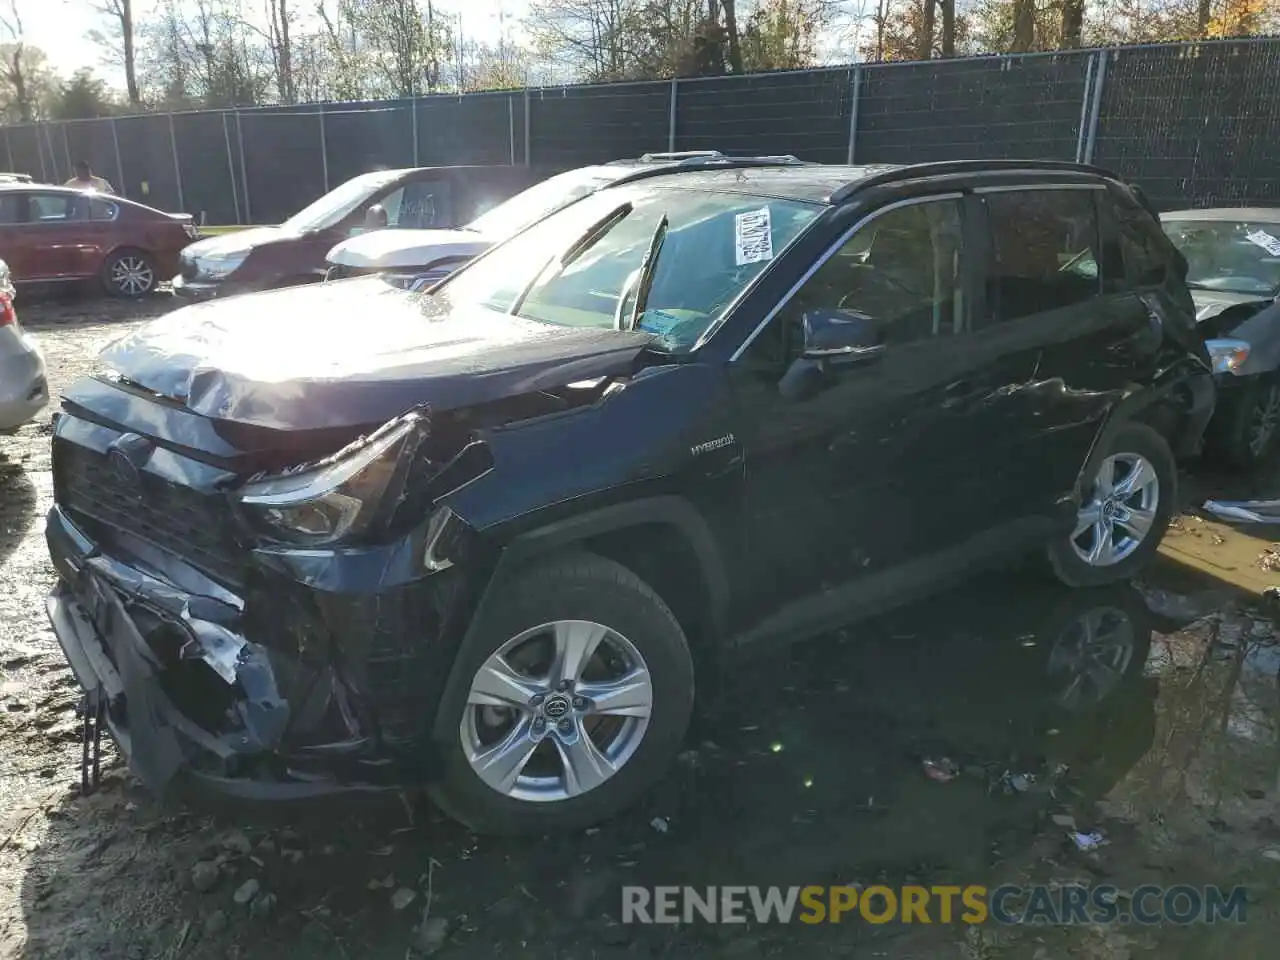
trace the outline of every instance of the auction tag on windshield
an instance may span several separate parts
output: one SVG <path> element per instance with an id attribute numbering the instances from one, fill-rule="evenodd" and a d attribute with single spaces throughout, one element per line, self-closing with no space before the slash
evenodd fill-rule
<path id="1" fill-rule="evenodd" d="M 1280 256 L 1280 240 L 1263 230 L 1256 230 L 1246 234 L 1246 239 L 1265 250 L 1272 256 Z"/>
<path id="2" fill-rule="evenodd" d="M 737 214 L 735 220 L 736 263 L 739 266 L 773 259 L 770 212 L 768 206 L 759 210 Z"/>
<path id="3" fill-rule="evenodd" d="M 661 310 L 646 310 L 638 324 L 641 329 L 662 336 L 668 335 L 683 322 L 682 318 Z"/>

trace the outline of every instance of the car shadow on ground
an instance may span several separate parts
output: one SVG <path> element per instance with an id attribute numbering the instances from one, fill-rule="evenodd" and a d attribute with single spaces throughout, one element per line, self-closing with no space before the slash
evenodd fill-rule
<path id="1" fill-rule="evenodd" d="M 62 791 L 32 816 L 15 841 L 30 851 L 20 883 L 27 956 L 403 958 L 411 946 L 449 956 L 595 957 L 938 956 L 965 944 L 970 956 L 996 957 L 1052 936 L 1044 931 L 846 922 L 838 925 L 621 925 L 623 885 L 959 884 L 1104 877 L 1121 887 L 1160 881 L 1275 883 L 1277 866 L 1255 856 L 1275 822 L 1275 641 L 1242 612 L 1220 612 L 1191 624 L 1152 616 L 1142 594 L 1130 587 L 1072 591 L 1001 575 L 984 579 L 892 615 L 794 649 L 763 654 L 703 684 L 701 714 L 669 778 L 636 810 L 578 835 L 514 840 L 479 836 L 397 796 L 264 811 L 223 805 L 220 811 L 154 800 L 116 768 L 100 794 L 82 800 Z M 1191 848 L 1207 831 L 1239 852 L 1225 861 L 1196 860 Z M 1069 838 L 1066 817 L 1110 840 L 1100 851 L 1081 852 Z M 1236 937 L 1231 955 L 1256 955 L 1241 938 L 1277 933 L 1276 919 L 1216 935 Z M 1194 932 L 1161 957 L 1207 956 Z M 1204 803 L 1215 808 L 1221 828 L 1205 826 Z M 1139 942 L 1117 929 L 1121 946 Z"/>
<path id="2" fill-rule="evenodd" d="M 41 330 L 91 327 L 157 318 L 187 304 L 164 290 L 140 299 L 112 298 L 92 289 L 50 288 L 20 291 L 16 304 L 19 320 L 23 326 L 38 334 Z"/>

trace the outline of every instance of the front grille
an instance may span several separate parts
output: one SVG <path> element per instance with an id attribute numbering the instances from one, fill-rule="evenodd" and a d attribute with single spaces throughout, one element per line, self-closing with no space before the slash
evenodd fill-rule
<path id="1" fill-rule="evenodd" d="M 119 530 L 146 541 L 181 558 L 218 580 L 234 586 L 242 582 L 244 553 L 232 534 L 233 522 L 229 503 L 219 494 L 206 494 L 145 473 L 140 478 L 140 487 L 126 483 L 112 468 L 105 454 L 64 441 L 55 441 L 54 462 L 57 500 L 74 518 L 112 530 Z"/>

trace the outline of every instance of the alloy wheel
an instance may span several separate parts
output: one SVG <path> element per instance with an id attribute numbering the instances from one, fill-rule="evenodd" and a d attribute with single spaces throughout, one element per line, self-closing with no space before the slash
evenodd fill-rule
<path id="1" fill-rule="evenodd" d="M 1051 679 L 1062 683 L 1054 696 L 1058 705 L 1069 710 L 1088 708 L 1104 700 L 1125 677 L 1134 655 L 1135 635 L 1133 621 L 1122 611 L 1113 607 L 1097 607 L 1089 610 L 1073 620 L 1059 636 L 1050 655 L 1048 669 Z"/>
<path id="2" fill-rule="evenodd" d="M 154 270 L 146 260 L 140 257 L 127 255 L 119 258 L 112 264 L 110 275 L 112 285 L 121 293 L 131 296 L 137 296 L 149 292 L 154 284 Z"/>
<path id="3" fill-rule="evenodd" d="M 1280 383 L 1271 382 L 1264 385 L 1251 412 L 1247 436 L 1248 448 L 1255 458 L 1263 454 L 1274 436 L 1277 426 L 1280 422 Z"/>
<path id="4" fill-rule="evenodd" d="M 1134 553 L 1146 539 L 1155 521 L 1160 497 L 1159 478 L 1153 465 L 1141 455 L 1134 453 L 1118 453 L 1105 458 L 1101 464 L 1091 494 L 1079 510 L 1075 527 L 1070 539 L 1076 555 L 1091 567 L 1108 567 L 1122 562 Z"/>
<path id="5" fill-rule="evenodd" d="M 585 794 L 615 775 L 634 755 L 644 738 L 653 709 L 653 691 L 649 670 L 637 647 L 616 631 L 591 621 L 571 620 L 541 624 L 510 639 L 486 660 L 473 676 L 459 730 L 463 751 L 474 772 L 493 790 L 517 800 L 541 802 L 562 800 Z"/>

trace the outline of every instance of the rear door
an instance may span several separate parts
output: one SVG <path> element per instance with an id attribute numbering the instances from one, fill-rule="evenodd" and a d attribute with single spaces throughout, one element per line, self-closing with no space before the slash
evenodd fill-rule
<path id="1" fill-rule="evenodd" d="M 87 220 L 88 210 L 82 196 L 74 193 L 47 193 L 35 191 L 28 194 L 28 221 L 21 229 L 24 233 L 26 262 L 24 280 L 64 280 L 83 276 L 81 266 L 84 261 L 84 229 Z"/>
<path id="2" fill-rule="evenodd" d="M 1002 342 L 1010 418 L 1009 506 L 1023 512 L 1044 512 L 1071 495 L 1080 469 L 1109 410 L 1131 389 L 1153 378 L 1164 342 L 1159 319 L 1149 302 L 1126 279 L 1119 247 L 1105 205 L 1109 195 L 1103 182 L 1003 187 L 977 191 L 988 233 L 988 269 L 981 323 L 988 336 Z"/>

